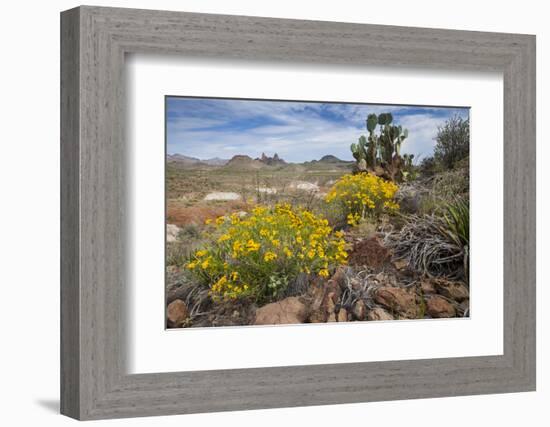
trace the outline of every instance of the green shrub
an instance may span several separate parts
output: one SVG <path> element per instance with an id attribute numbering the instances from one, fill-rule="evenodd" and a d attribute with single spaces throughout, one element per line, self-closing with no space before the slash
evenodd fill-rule
<path id="1" fill-rule="evenodd" d="M 444 125 L 439 127 L 436 138 L 436 145 L 434 151 L 434 156 L 435 160 L 448 169 L 452 169 L 460 161 L 469 156 L 470 128 L 469 123 L 469 119 L 464 119 L 457 115 L 446 121 Z"/>
<path id="2" fill-rule="evenodd" d="M 185 264 L 190 255 L 197 247 L 191 243 L 183 241 L 178 241 L 174 242 L 166 243 L 166 266 L 181 266 Z"/>
<path id="3" fill-rule="evenodd" d="M 443 169 L 439 162 L 432 156 L 428 157 L 424 157 L 421 161 L 419 165 L 419 173 L 424 177 L 431 177 L 440 172 L 442 172 Z"/>
<path id="4" fill-rule="evenodd" d="M 457 197 L 466 197 L 469 193 L 469 179 L 468 170 L 464 169 L 454 169 L 456 170 L 442 172 L 436 175 L 428 182 L 433 196 L 444 201 L 449 202 L 453 201 Z"/>
<path id="5" fill-rule="evenodd" d="M 188 224 L 183 226 L 180 230 L 178 234 L 178 240 L 195 240 L 200 239 L 200 231 L 199 227 L 195 224 Z"/>

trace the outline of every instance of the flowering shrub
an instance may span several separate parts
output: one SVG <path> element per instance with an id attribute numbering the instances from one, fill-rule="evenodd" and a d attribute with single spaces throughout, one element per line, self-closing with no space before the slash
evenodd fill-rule
<path id="1" fill-rule="evenodd" d="M 290 281 L 300 273 L 315 274 L 328 278 L 330 269 L 337 265 L 346 263 L 345 241 L 341 232 L 333 232 L 327 220 L 304 209 L 295 209 L 287 204 L 279 204 L 272 208 L 257 206 L 249 215 L 242 217 L 236 214 L 226 217 L 221 217 L 210 223 L 212 227 L 212 243 L 204 249 L 195 252 L 185 267 L 191 271 L 204 283 L 210 286 L 210 293 L 214 298 L 233 299 L 250 296 L 262 301 L 272 299 L 286 289 Z"/>
<path id="2" fill-rule="evenodd" d="M 341 177 L 333 186 L 324 199 L 329 203 L 339 204 L 347 218 L 347 223 L 353 226 L 357 224 L 368 216 L 375 217 L 384 212 L 392 212 L 397 210 L 399 206 L 393 199 L 399 187 L 394 183 L 383 179 L 374 175 L 366 173 L 352 175 L 348 174 Z"/>

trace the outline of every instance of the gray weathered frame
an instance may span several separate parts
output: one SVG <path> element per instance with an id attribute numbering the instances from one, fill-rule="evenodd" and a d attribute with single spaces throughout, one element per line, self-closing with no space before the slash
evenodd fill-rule
<path id="1" fill-rule="evenodd" d="M 217 15 L 82 6 L 61 13 L 61 357 L 61 413 L 79 419 L 95 419 L 313 405 L 535 390 L 535 36 L 506 34 Z M 495 356 L 210 371 L 127 375 L 125 369 L 124 293 L 126 272 L 124 94 L 124 54 L 136 52 L 164 53 L 190 56 L 253 59 L 348 65 L 381 65 L 463 70 L 486 70 L 503 72 L 504 83 L 504 355 Z"/>

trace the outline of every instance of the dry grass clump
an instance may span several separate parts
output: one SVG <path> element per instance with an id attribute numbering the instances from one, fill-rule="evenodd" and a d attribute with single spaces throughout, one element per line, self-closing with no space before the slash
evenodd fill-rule
<path id="1" fill-rule="evenodd" d="M 440 229 L 444 224 L 441 218 L 432 214 L 423 216 L 411 215 L 407 216 L 407 223 L 398 231 L 392 230 L 386 234 L 384 241 L 387 246 L 393 249 L 395 258 L 407 260 L 412 268 L 429 276 L 445 276 L 458 279 L 464 277 L 463 259 L 465 254 L 463 248 L 455 243 L 451 242 L 440 233 Z"/>
<path id="2" fill-rule="evenodd" d="M 466 199 L 456 199 L 455 201 L 445 204 L 443 215 L 407 215 L 405 225 L 397 231 L 391 227 L 385 234 L 384 241 L 387 246 L 392 249 L 395 258 L 407 260 L 410 266 L 416 270 L 431 277 L 444 276 L 453 279 L 468 280 L 469 246 L 469 205 Z"/>
<path id="3" fill-rule="evenodd" d="M 469 194 L 469 181 L 468 168 L 464 168 L 449 170 L 426 178 L 403 184 L 399 188 L 396 198 L 401 208 L 401 212 L 410 214 L 425 215 L 435 214 L 441 216 L 447 208 L 448 204 L 453 202 L 458 198 L 467 198 Z"/>

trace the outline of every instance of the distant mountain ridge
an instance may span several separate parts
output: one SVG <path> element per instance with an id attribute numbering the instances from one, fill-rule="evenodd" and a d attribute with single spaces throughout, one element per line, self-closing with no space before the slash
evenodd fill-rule
<path id="1" fill-rule="evenodd" d="M 215 166 L 223 166 L 230 160 L 226 159 L 222 159 L 218 157 L 207 159 L 201 159 L 184 155 L 177 153 L 173 154 L 167 154 L 167 162 L 176 162 L 187 165 L 199 165 L 201 164 Z"/>
<path id="2" fill-rule="evenodd" d="M 191 164 L 200 163 L 201 161 L 200 159 L 193 157 L 187 156 L 177 153 L 175 154 L 168 154 L 167 157 L 167 161 L 170 162 L 178 162 L 187 164 Z"/>
<path id="3" fill-rule="evenodd" d="M 229 159 L 224 159 L 217 157 L 206 159 L 201 159 L 177 153 L 167 155 L 167 161 L 190 166 L 223 166 L 232 168 L 257 169 L 267 166 L 284 166 L 296 164 L 301 164 L 305 165 L 310 164 L 347 164 L 351 161 L 342 160 L 331 154 L 324 155 L 318 160 L 307 161 L 300 163 L 287 162 L 276 153 L 271 157 L 263 153 L 257 158 L 253 158 L 247 155 L 238 154 Z"/>
<path id="4" fill-rule="evenodd" d="M 284 166 L 288 163 L 281 158 L 280 158 L 276 152 L 273 157 L 269 157 L 264 153 L 262 153 L 261 157 L 254 159 L 247 155 L 236 155 L 226 163 L 225 167 L 230 168 L 253 169 L 257 169 L 262 168 L 266 166 Z"/>
<path id="5" fill-rule="evenodd" d="M 214 157 L 214 158 L 207 159 L 201 161 L 209 165 L 218 166 L 222 166 L 226 164 L 230 160 L 226 159 L 224 159 L 218 157 Z"/>

